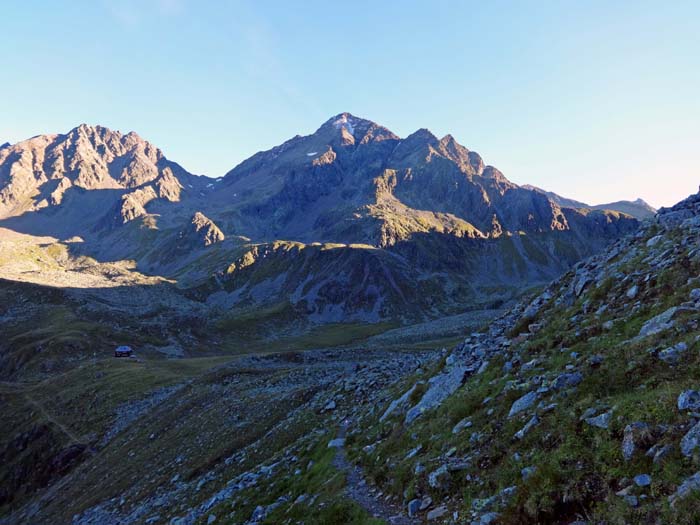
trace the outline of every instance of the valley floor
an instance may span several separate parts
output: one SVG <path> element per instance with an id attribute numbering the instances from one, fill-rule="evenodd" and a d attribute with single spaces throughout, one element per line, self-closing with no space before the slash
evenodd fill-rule
<path id="1" fill-rule="evenodd" d="M 429 366 L 441 356 L 440 344 L 452 345 L 494 312 L 487 312 L 454 318 L 451 330 L 443 330 L 450 322 L 439 323 L 440 331 L 429 325 L 393 331 L 341 346 L 309 350 L 307 336 L 284 344 L 293 350 L 217 355 L 171 359 L 154 350 L 144 350 L 131 359 L 112 357 L 112 349 L 122 335 L 123 326 L 106 326 L 90 317 L 80 318 L 61 294 L 54 305 L 43 289 L 14 284 L 1 287 L 9 303 L 33 302 L 35 311 L 6 308 L 3 320 L 8 337 L 2 363 L 4 381 L 0 382 L 0 400 L 4 406 L 0 454 L 3 460 L 0 523 L 170 523 L 196 523 L 209 518 L 209 508 L 251 486 L 260 491 L 267 480 L 274 480 L 278 470 L 299 470 L 298 476 L 326 476 L 334 470 L 340 478 L 317 493 L 318 505 L 332 514 L 356 516 L 357 523 L 365 523 L 366 510 L 337 488 L 346 485 L 341 472 L 333 467 L 333 457 L 314 444 L 325 435 L 330 441 L 347 417 L 359 410 L 373 410 L 395 394 L 390 388 L 401 378 Z M 256 507 L 240 500 L 229 523 L 248 521 Z M 75 350 L 71 356 L 60 355 L 67 345 Z M 378 506 L 390 505 L 377 498 Z M 35 355 L 37 344 L 44 349 Z"/>

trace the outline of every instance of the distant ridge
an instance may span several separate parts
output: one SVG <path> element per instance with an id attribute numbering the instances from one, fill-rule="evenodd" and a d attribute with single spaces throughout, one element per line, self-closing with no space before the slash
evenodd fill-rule
<path id="1" fill-rule="evenodd" d="M 590 205 L 576 200 L 563 197 L 553 192 L 550 192 L 528 184 L 526 184 L 522 187 L 543 193 L 562 207 L 577 208 L 585 208 L 599 210 L 611 210 L 621 212 L 641 220 L 653 217 L 658 211 L 641 198 L 632 201 L 624 200 L 608 203 L 595 205 Z"/>

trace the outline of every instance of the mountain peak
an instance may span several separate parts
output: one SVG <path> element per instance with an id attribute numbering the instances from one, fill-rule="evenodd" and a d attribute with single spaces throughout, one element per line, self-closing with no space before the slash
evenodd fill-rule
<path id="1" fill-rule="evenodd" d="M 326 135 L 334 142 L 340 139 L 340 144 L 346 145 L 360 144 L 375 141 L 390 139 L 398 140 L 400 138 L 388 129 L 370 120 L 358 117 L 348 112 L 344 112 L 334 116 L 328 120 L 317 130 L 316 135 Z"/>
<path id="2" fill-rule="evenodd" d="M 98 135 L 102 136 L 108 134 L 123 135 L 118 131 L 114 131 L 106 127 L 99 125 L 100 124 L 93 125 L 85 123 L 82 123 L 77 126 L 69 131 L 68 135 L 76 134 L 91 135 Z"/>
<path id="3" fill-rule="evenodd" d="M 423 142 L 431 144 L 437 144 L 439 141 L 437 137 L 427 128 L 420 128 L 409 135 L 405 140 L 410 141 Z"/>

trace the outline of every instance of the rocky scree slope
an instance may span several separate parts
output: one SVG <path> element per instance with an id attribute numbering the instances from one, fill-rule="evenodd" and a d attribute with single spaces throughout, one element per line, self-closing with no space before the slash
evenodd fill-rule
<path id="1" fill-rule="evenodd" d="M 697 379 L 700 368 L 698 321 L 700 310 L 700 194 L 658 215 L 658 220 L 597 256 L 583 261 L 564 276 L 437 359 L 395 360 L 392 377 L 398 383 L 384 382 L 387 368 L 362 367 L 341 381 L 329 376 L 331 387 L 312 401 L 313 413 L 323 416 L 306 433 L 264 464 L 243 470 L 228 470 L 236 458 L 196 477 L 163 489 L 156 496 L 123 505 L 115 498 L 76 515 L 74 523 L 94 523 L 112 518 L 126 523 L 150 518 L 153 523 L 378 523 L 361 511 L 363 503 L 371 509 L 405 509 L 387 518 L 390 523 L 694 523 L 698 516 L 700 452 Z M 357 468 L 347 478 L 342 457 L 349 457 Z"/>
<path id="2" fill-rule="evenodd" d="M 696 523 L 700 516 L 700 268 L 700 193 L 659 214 L 655 221 L 633 235 L 619 241 L 602 254 L 581 262 L 531 301 L 523 303 L 451 351 L 436 373 L 416 374 L 380 412 L 367 412 L 347 438 L 349 453 L 384 494 L 400 499 L 408 512 L 437 523 Z"/>
<path id="3" fill-rule="evenodd" d="M 25 389 L 23 385 L 0 385 L 0 395 L 8 408 L 8 418 L 20 434 L 0 452 L 8 461 L 0 471 L 12 492 L 0 493 L 0 523 L 47 523 L 102 524 L 125 523 L 178 524 L 213 523 L 212 515 L 221 522 L 240 523 L 275 518 L 274 506 L 258 509 L 260 496 L 295 506 L 290 515 L 310 523 L 371 523 L 363 510 L 342 495 L 345 481 L 331 466 L 335 450 L 326 446 L 335 434 L 330 430 L 363 407 L 387 401 L 385 386 L 432 361 L 432 352 L 408 352 L 319 350 L 310 352 L 191 361 L 87 362 L 67 374 Z M 66 443 L 66 436 L 53 436 L 54 426 L 36 423 L 37 415 L 23 406 L 31 399 L 42 405 L 81 438 L 81 443 Z M 23 480 L 39 450 L 48 457 L 34 468 L 36 476 Z M 90 398 L 91 410 L 80 410 L 78 401 Z M 75 452 L 59 464 L 57 457 L 69 448 Z M 47 445 L 47 436 L 53 438 L 53 450 L 37 449 Z M 49 470 L 48 480 L 40 477 Z"/>

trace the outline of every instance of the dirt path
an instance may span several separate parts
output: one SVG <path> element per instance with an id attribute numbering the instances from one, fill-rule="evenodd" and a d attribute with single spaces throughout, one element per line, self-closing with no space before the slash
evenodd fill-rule
<path id="1" fill-rule="evenodd" d="M 67 427 L 55 418 L 38 402 L 25 392 L 24 396 L 28 403 L 34 406 L 42 414 L 44 418 L 56 427 L 66 435 L 72 443 L 84 446 L 87 452 L 92 455 L 95 453 L 89 445 L 85 443 L 74 433 Z"/>
<path id="2" fill-rule="evenodd" d="M 333 466 L 346 474 L 346 494 L 372 516 L 384 520 L 391 525 L 417 525 L 421 521 L 408 517 L 399 506 L 386 501 L 367 485 L 362 469 L 358 466 L 351 463 L 348 459 L 344 447 L 339 447 L 333 461 Z M 345 420 L 338 433 L 338 438 L 345 438 L 350 421 Z"/>

